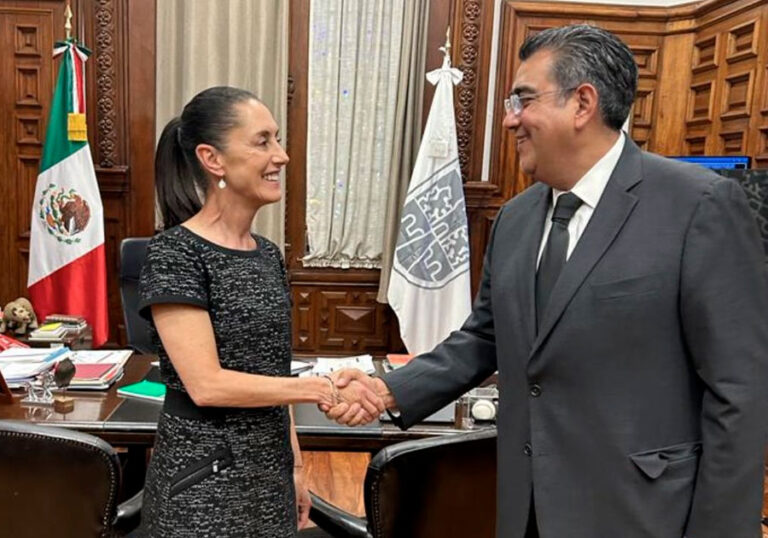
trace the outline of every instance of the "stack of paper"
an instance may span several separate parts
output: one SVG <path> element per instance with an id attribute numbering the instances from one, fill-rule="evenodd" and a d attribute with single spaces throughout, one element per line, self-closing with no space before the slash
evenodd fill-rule
<path id="1" fill-rule="evenodd" d="M 36 376 L 50 369 L 59 361 L 72 355 L 68 347 L 61 347 L 56 349 L 44 348 L 11 348 L 0 352 L 0 371 L 9 385 L 18 386 L 25 382 L 33 380 Z"/>
<path id="2" fill-rule="evenodd" d="M 73 389 L 94 390 L 106 390 L 118 379 L 122 376 L 125 363 L 132 354 L 132 350 L 83 350 L 72 353 L 72 359 L 76 368 L 75 375 L 71 382 L 69 388 Z"/>
<path id="3" fill-rule="evenodd" d="M 67 338 L 79 335 L 87 328 L 87 324 L 84 318 L 77 316 L 55 315 L 49 315 L 39 328 L 31 332 L 29 337 L 29 341 L 34 342 L 62 342 Z"/>
<path id="4" fill-rule="evenodd" d="M 39 328 L 32 331 L 29 336 L 30 341 L 56 342 L 62 340 L 67 333 L 67 330 L 60 321 L 42 324 Z"/>
<path id="5" fill-rule="evenodd" d="M 338 358 L 317 358 L 316 363 L 312 370 L 312 375 L 327 375 L 341 369 L 350 368 L 358 369 L 368 374 L 376 373 L 371 354 L 366 354 L 357 356 Z"/>

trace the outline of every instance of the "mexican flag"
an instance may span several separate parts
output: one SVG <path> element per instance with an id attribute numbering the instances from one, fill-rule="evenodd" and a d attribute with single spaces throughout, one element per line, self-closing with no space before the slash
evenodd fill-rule
<path id="1" fill-rule="evenodd" d="M 85 106 L 84 63 L 91 52 L 71 41 L 57 43 L 53 57 L 63 56 L 52 103 L 32 210 L 28 285 L 30 298 L 38 317 L 42 319 L 51 314 L 79 315 L 86 318 L 93 331 L 93 347 L 100 347 L 108 338 L 107 290 L 104 239 L 103 209 L 86 133 Z"/>

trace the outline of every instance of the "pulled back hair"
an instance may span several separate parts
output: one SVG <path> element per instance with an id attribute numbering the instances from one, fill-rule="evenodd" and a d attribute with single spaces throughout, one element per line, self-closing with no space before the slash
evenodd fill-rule
<path id="1" fill-rule="evenodd" d="M 628 115 L 635 96 L 638 74 L 636 62 L 628 46 L 612 33 L 592 25 L 573 25 L 547 29 L 528 38 L 519 50 L 519 58 L 524 61 L 541 49 L 553 52 L 552 76 L 561 90 L 578 87 L 581 83 L 590 83 L 597 89 L 601 116 L 605 124 L 615 130 L 621 129 Z"/>
<path id="2" fill-rule="evenodd" d="M 197 94 L 184 108 L 181 115 L 169 121 L 159 138 L 155 160 L 155 171 L 157 195 L 165 230 L 188 220 L 203 207 L 198 192 L 206 192 L 208 185 L 208 179 L 196 155 L 196 147 L 200 144 L 208 144 L 220 150 L 225 149 L 226 135 L 239 124 L 235 106 L 249 100 L 260 100 L 249 91 L 230 87 L 220 86 L 207 89 Z"/>

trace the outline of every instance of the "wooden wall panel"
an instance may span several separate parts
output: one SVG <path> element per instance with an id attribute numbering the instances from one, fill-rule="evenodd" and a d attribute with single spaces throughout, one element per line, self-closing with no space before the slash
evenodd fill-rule
<path id="1" fill-rule="evenodd" d="M 1 308 L 5 302 L 26 294 L 29 231 L 34 190 L 42 151 L 41 141 L 46 123 L 54 78 L 52 52 L 54 39 L 63 37 L 63 27 L 57 29 L 55 22 L 64 12 L 63 2 L 6 2 L 0 3 L 0 70 L 4 75 L 0 80 L 0 101 L 2 108 L 0 119 L 0 212 L 3 217 L 0 235 L 0 301 Z"/>
<path id="2" fill-rule="evenodd" d="M 72 0 L 74 33 L 94 52 L 86 65 L 86 97 L 89 140 L 105 211 L 105 230 L 110 328 L 110 345 L 124 345 L 124 328 L 117 279 L 119 264 L 119 244 L 123 237 L 152 234 L 153 227 L 153 184 L 155 66 L 155 0 Z M 9 75 L 0 80 L 0 105 L 3 111 L 0 145 L 4 148 L 1 162 L 0 206 L 3 216 L 3 232 L 0 236 L 0 271 L 6 277 L 0 280 L 0 303 L 26 294 L 29 230 L 32 201 L 54 82 L 60 61 L 52 59 L 53 42 L 65 38 L 64 21 L 65 0 L 36 1 L 0 0 L 0 39 L 0 70 Z"/>
<path id="3" fill-rule="evenodd" d="M 737 2 L 706 13 L 697 23 L 694 45 L 691 56 L 692 81 L 689 88 L 685 138 L 688 143 L 688 152 L 694 154 L 754 155 L 755 139 L 759 138 L 759 88 L 763 88 L 763 79 L 760 60 L 765 56 L 764 43 L 766 38 L 764 28 L 765 6 L 758 3 Z"/>
<path id="4" fill-rule="evenodd" d="M 322 284 L 292 284 L 291 290 L 293 305 L 293 350 L 298 353 L 333 355 L 342 355 L 352 353 L 371 353 L 382 354 L 402 346 L 394 332 L 393 323 L 394 314 L 388 306 L 376 302 L 376 287 Z"/>

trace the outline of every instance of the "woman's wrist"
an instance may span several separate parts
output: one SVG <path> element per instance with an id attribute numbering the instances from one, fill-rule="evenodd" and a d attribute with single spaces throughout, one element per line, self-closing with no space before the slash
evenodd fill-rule
<path id="1" fill-rule="evenodd" d="M 339 392 L 336 386 L 334 381 L 330 375 L 324 374 L 322 376 L 328 385 L 328 388 L 330 392 L 330 404 L 332 407 L 337 405 L 341 400 Z"/>

